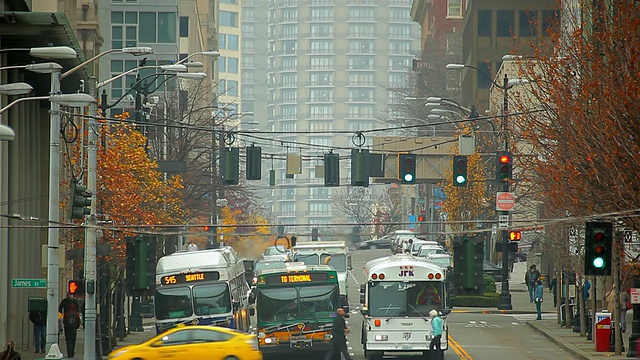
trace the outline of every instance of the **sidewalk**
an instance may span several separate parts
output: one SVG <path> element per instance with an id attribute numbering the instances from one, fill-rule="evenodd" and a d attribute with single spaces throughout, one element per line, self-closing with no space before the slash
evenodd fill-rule
<path id="1" fill-rule="evenodd" d="M 155 330 L 151 326 L 154 320 L 152 319 L 143 319 L 143 323 L 145 330 L 142 332 L 132 332 L 125 337 L 124 341 L 118 341 L 116 347 L 115 345 L 114 350 L 121 347 L 132 344 L 137 344 L 149 339 L 155 335 Z M 62 359 L 84 360 L 84 344 L 85 336 L 84 329 L 78 329 L 75 350 L 75 355 L 72 359 L 66 357 Z M 18 350 L 22 360 L 37 360 L 44 359 L 47 354 L 35 353 L 35 349 L 32 342 L 31 342 L 28 350 Z M 61 334 L 59 338 L 60 339 L 58 345 L 60 350 L 65 357 L 67 355 L 65 339 L 64 338 L 64 334 Z M 102 355 L 102 359 L 108 359 L 108 353 Z M 99 352 L 97 348 L 95 352 Z"/>
<path id="2" fill-rule="evenodd" d="M 630 335 L 631 331 L 632 311 L 627 311 L 627 332 L 622 334 L 624 352 L 617 357 L 614 352 L 595 352 L 595 342 L 578 333 L 574 333 L 572 327 L 561 327 L 556 316 L 556 310 L 553 306 L 553 296 L 546 287 L 542 305 L 543 319 L 526 321 L 527 325 L 547 338 L 552 342 L 561 347 L 577 359 L 601 359 L 605 357 L 612 360 L 623 359 L 629 359 L 627 355 Z M 524 274 L 526 270 L 526 263 L 519 263 L 514 265 L 514 271 L 511 275 L 509 283 L 513 310 L 498 310 L 494 308 L 487 309 L 471 308 L 454 308 L 453 312 L 476 312 L 502 314 L 535 314 L 535 304 L 530 303 L 527 289 L 524 283 Z M 498 283 L 498 292 L 500 292 L 500 284 Z"/>

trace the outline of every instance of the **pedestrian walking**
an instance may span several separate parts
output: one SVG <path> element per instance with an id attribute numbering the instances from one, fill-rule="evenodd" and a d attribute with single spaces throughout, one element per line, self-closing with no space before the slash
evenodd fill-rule
<path id="1" fill-rule="evenodd" d="M 15 351 L 15 343 L 11 340 L 7 342 L 7 346 L 5 350 L 1 353 L 0 354 L 0 360 L 21 360 L 21 355 Z"/>
<path id="2" fill-rule="evenodd" d="M 532 303 L 534 302 L 534 291 L 536 283 L 536 282 L 540 277 L 541 276 L 540 272 L 536 269 L 536 265 L 531 265 L 528 272 L 525 275 L 525 283 L 528 289 L 531 304 Z"/>
<path id="3" fill-rule="evenodd" d="M 198 249 L 198 247 L 192 239 L 188 244 L 187 247 L 187 251 L 197 251 Z"/>
<path id="4" fill-rule="evenodd" d="M 80 307 L 78 302 L 71 293 L 68 293 L 66 298 L 59 304 L 59 312 L 63 314 L 63 324 L 65 336 L 65 340 L 67 351 L 67 357 L 73 357 L 75 353 L 75 349 L 77 330 L 80 326 Z"/>
<path id="5" fill-rule="evenodd" d="M 330 360 L 341 360 L 341 355 L 344 355 L 345 360 L 352 360 L 348 352 L 346 344 L 346 335 L 349 331 L 344 317 L 345 313 L 344 309 L 341 307 L 336 310 L 336 316 L 333 322 L 332 329 L 332 350 Z"/>
<path id="6" fill-rule="evenodd" d="M 624 334 L 626 331 L 626 316 L 629 309 L 631 309 L 630 297 L 627 291 L 622 290 L 620 293 L 619 297 L 620 301 L 620 322 L 621 330 Z"/>
<path id="7" fill-rule="evenodd" d="M 549 285 L 549 289 L 552 293 L 553 295 L 553 306 L 556 307 L 557 305 L 557 278 L 554 272 L 553 278 L 550 282 Z"/>
<path id="8" fill-rule="evenodd" d="M 46 311 L 30 311 L 29 314 L 29 320 L 33 323 L 34 329 L 33 334 L 35 350 L 35 353 L 44 353 L 46 344 L 45 336 L 46 332 Z"/>
<path id="9" fill-rule="evenodd" d="M 439 315 L 437 310 L 433 309 L 428 313 L 431 317 L 432 337 L 431 341 L 429 345 L 430 357 L 428 358 L 435 360 L 443 360 L 444 355 L 441 349 L 441 340 L 443 328 L 443 322 Z"/>
<path id="10" fill-rule="evenodd" d="M 542 320 L 541 315 L 541 305 L 543 301 L 543 295 L 544 291 L 543 289 L 542 280 L 538 279 L 535 284 L 534 293 L 534 300 L 536 307 L 537 316 L 536 320 Z"/>

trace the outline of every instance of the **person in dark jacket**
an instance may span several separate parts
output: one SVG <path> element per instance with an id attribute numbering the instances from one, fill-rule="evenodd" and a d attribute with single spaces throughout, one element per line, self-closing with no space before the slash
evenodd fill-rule
<path id="1" fill-rule="evenodd" d="M 30 311 L 29 314 L 29 319 L 33 324 L 34 328 L 33 337 L 34 337 L 35 353 L 45 353 L 46 339 L 45 341 L 46 327 L 46 312 L 40 311 Z"/>
<path id="2" fill-rule="evenodd" d="M 77 331 L 80 326 L 80 306 L 78 302 L 71 293 L 68 293 L 66 298 L 59 304 L 59 312 L 63 314 L 63 323 L 65 336 L 65 340 L 67 348 L 68 357 L 74 357 Z"/>
<path id="3" fill-rule="evenodd" d="M 341 354 L 343 354 L 346 360 L 352 360 L 348 352 L 346 344 L 346 335 L 349 331 L 346 324 L 345 317 L 345 312 L 343 308 L 338 308 L 336 311 L 336 316 L 333 322 L 332 331 L 332 349 L 331 360 L 341 360 Z"/>
<path id="4" fill-rule="evenodd" d="M 20 354 L 15 351 L 15 344 L 13 341 L 9 341 L 8 340 L 6 349 L 4 352 L 0 353 L 0 360 L 21 360 L 21 358 Z"/>

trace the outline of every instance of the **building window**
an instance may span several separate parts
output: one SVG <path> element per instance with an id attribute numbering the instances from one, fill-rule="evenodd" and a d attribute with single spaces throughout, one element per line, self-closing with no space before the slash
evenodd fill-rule
<path id="1" fill-rule="evenodd" d="M 536 11 L 522 10 L 519 13 L 519 36 L 524 37 L 533 36 L 537 36 L 536 19 Z"/>
<path id="2" fill-rule="evenodd" d="M 371 73 L 356 72 L 354 73 L 348 73 L 348 86 L 375 86 L 375 74 Z"/>
<path id="3" fill-rule="evenodd" d="M 410 38 L 411 36 L 411 29 L 410 25 L 391 25 L 390 28 L 390 32 L 389 36 L 392 38 Z"/>
<path id="4" fill-rule="evenodd" d="M 552 33 L 557 33 L 558 31 L 557 27 L 559 26 L 559 12 L 556 10 L 542 10 L 541 28 L 541 32 L 543 36 L 548 36 Z"/>
<path id="5" fill-rule="evenodd" d="M 297 123 L 295 122 L 282 122 L 280 126 L 281 131 L 288 132 L 293 132 L 297 131 Z"/>
<path id="6" fill-rule="evenodd" d="M 333 107 L 330 105 L 310 105 L 309 108 L 309 117 L 312 118 L 333 118 Z"/>
<path id="7" fill-rule="evenodd" d="M 309 130 L 312 131 L 316 132 L 325 131 L 329 131 L 333 130 L 333 123 L 328 121 L 313 121 L 309 123 Z"/>
<path id="8" fill-rule="evenodd" d="M 239 48 L 239 37 L 240 36 L 236 35 L 229 34 L 227 37 L 228 42 L 227 45 L 227 49 L 230 50 L 238 50 Z"/>
<path id="9" fill-rule="evenodd" d="M 238 58 L 230 57 L 228 57 L 227 60 L 227 72 L 237 74 L 238 72 Z"/>
<path id="10" fill-rule="evenodd" d="M 411 59 L 407 58 L 403 58 L 395 57 L 389 59 L 389 70 L 405 70 L 410 69 L 411 65 Z"/>
<path id="11" fill-rule="evenodd" d="M 254 71 L 250 70 L 246 70 L 248 71 L 243 71 L 241 77 L 243 82 L 252 83 L 255 81 L 255 75 Z"/>
<path id="12" fill-rule="evenodd" d="M 330 89 L 311 89 L 309 92 L 309 101 L 314 102 L 328 102 L 333 101 L 333 91 Z"/>
<path id="13" fill-rule="evenodd" d="M 287 103 L 296 102 L 297 96 L 297 91 L 294 89 L 284 89 L 286 90 L 281 90 L 281 101 Z"/>
<path id="14" fill-rule="evenodd" d="M 371 70 L 375 68 L 375 64 L 374 59 L 373 57 L 369 57 L 359 56 L 357 57 L 353 56 L 348 58 L 348 69 L 362 69 Z"/>
<path id="15" fill-rule="evenodd" d="M 477 27 L 478 36 L 490 37 L 492 33 L 492 10 L 478 10 L 477 14 L 478 20 Z"/>
<path id="16" fill-rule="evenodd" d="M 393 22 L 407 22 L 407 23 L 411 22 L 411 20 L 410 13 L 408 9 L 392 8 L 390 11 L 390 20 Z"/>
<path id="17" fill-rule="evenodd" d="M 333 85 L 334 74 L 331 72 L 313 72 L 315 73 L 310 73 L 309 80 L 309 84 L 312 86 L 324 86 Z"/>
<path id="18" fill-rule="evenodd" d="M 283 38 L 288 39 L 293 38 L 297 38 L 297 24 L 284 24 L 286 25 L 282 25 L 282 30 Z"/>
<path id="19" fill-rule="evenodd" d="M 372 40 L 349 40 L 348 47 L 349 45 L 349 52 L 352 53 L 361 53 L 366 54 L 375 52 L 374 51 L 374 41 Z"/>
<path id="20" fill-rule="evenodd" d="M 348 30 L 348 36 L 353 37 L 376 37 L 375 28 L 375 24 L 350 24 Z"/>
<path id="21" fill-rule="evenodd" d="M 331 208 L 330 204 L 326 203 L 309 203 L 309 215 L 331 215 Z"/>
<path id="22" fill-rule="evenodd" d="M 375 21 L 375 10 L 372 8 L 362 8 L 354 7 L 349 9 L 348 20 L 355 21 Z"/>
<path id="23" fill-rule="evenodd" d="M 290 58 L 286 58 L 282 59 L 282 70 L 287 71 L 292 71 L 297 69 L 297 58 L 293 58 L 289 57 Z"/>
<path id="24" fill-rule="evenodd" d="M 179 31 L 180 37 L 185 38 L 189 36 L 189 17 L 185 16 L 181 16 L 180 19 L 180 26 Z"/>
<path id="25" fill-rule="evenodd" d="M 408 54 L 412 53 L 411 48 L 411 41 L 394 40 L 390 40 L 392 41 L 389 41 L 389 52 L 392 54 Z"/>
<path id="26" fill-rule="evenodd" d="M 242 44 L 242 51 L 245 52 L 255 52 L 255 41 L 252 39 L 243 39 Z"/>
<path id="27" fill-rule="evenodd" d="M 238 27 L 238 13 L 234 12 L 224 11 L 220 11 L 219 14 L 219 18 L 220 26 L 233 27 Z"/>
<path id="28" fill-rule="evenodd" d="M 447 3 L 447 18 L 462 18 L 463 16 L 462 0 L 448 0 Z"/>
<path id="29" fill-rule="evenodd" d="M 374 106 L 372 105 L 348 105 L 348 117 L 351 118 L 373 118 L 374 116 Z"/>
<path id="30" fill-rule="evenodd" d="M 491 63 L 480 61 L 482 62 L 477 62 L 476 67 L 487 76 L 483 76 L 482 74 L 477 74 L 476 72 L 478 88 L 487 89 L 491 87 L 492 83 L 491 79 L 493 78 L 491 68 Z"/>
<path id="31" fill-rule="evenodd" d="M 297 10 L 295 9 L 283 9 L 282 12 L 282 22 L 297 22 Z"/>
<path id="32" fill-rule="evenodd" d="M 310 68 L 313 70 L 326 70 L 333 69 L 334 64 L 333 63 L 333 57 L 311 57 L 310 60 Z"/>
<path id="33" fill-rule="evenodd" d="M 281 46 L 282 44 L 282 53 L 286 55 L 292 55 L 297 53 L 296 48 L 297 42 L 295 41 L 282 41 Z"/>
<path id="34" fill-rule="evenodd" d="M 320 147 L 330 147 L 334 144 L 331 138 L 323 137 L 310 137 L 309 140 L 310 144 Z"/>
<path id="35" fill-rule="evenodd" d="M 255 57 L 252 55 L 243 54 L 241 61 L 242 61 L 242 66 L 245 67 L 255 67 Z"/>
<path id="36" fill-rule="evenodd" d="M 310 20 L 313 21 L 333 21 L 333 9 L 331 8 L 312 8 L 310 14 Z"/>
<path id="37" fill-rule="evenodd" d="M 297 119 L 297 107 L 294 105 L 287 105 L 281 107 L 281 113 L 282 119 L 290 120 L 294 120 Z"/>
<path id="38" fill-rule="evenodd" d="M 297 74 L 293 73 L 289 74 L 283 74 L 281 77 L 282 86 L 285 87 L 293 87 L 297 86 Z"/>
<path id="39" fill-rule="evenodd" d="M 357 132 L 358 131 L 366 131 L 373 130 L 375 125 L 374 122 L 370 121 L 349 121 L 348 124 L 348 130 Z M 372 141 L 372 138 L 367 140 Z"/>
<path id="40" fill-rule="evenodd" d="M 333 37 L 333 25 L 329 24 L 314 24 L 310 25 L 310 37 Z"/>
<path id="41" fill-rule="evenodd" d="M 238 81 L 228 80 L 227 81 L 227 95 L 233 96 L 237 96 L 239 94 L 238 89 Z"/>
<path id="42" fill-rule="evenodd" d="M 406 74 L 389 74 L 388 76 L 389 82 L 389 86 L 392 87 L 400 87 L 405 85 L 406 78 Z"/>
<path id="43" fill-rule="evenodd" d="M 296 208 L 295 203 L 281 203 L 281 214 L 284 216 L 295 216 Z"/>
<path id="44" fill-rule="evenodd" d="M 157 28 L 158 36 L 157 43 L 176 43 L 177 39 L 176 37 L 177 23 L 177 14 L 168 12 L 158 12 L 158 30 Z"/>
<path id="45" fill-rule="evenodd" d="M 348 92 L 348 101 L 357 102 L 370 102 L 374 100 L 374 90 L 372 89 L 349 89 Z"/>
<path id="46" fill-rule="evenodd" d="M 497 19 L 496 28 L 498 37 L 511 37 L 514 33 L 514 12 L 511 10 L 497 10 Z"/>
<path id="47" fill-rule="evenodd" d="M 310 43 L 310 53 L 317 54 L 322 54 L 333 53 L 333 41 L 331 40 L 311 40 Z"/>
<path id="48" fill-rule="evenodd" d="M 244 85 L 243 84 L 241 93 L 243 98 L 253 98 L 255 95 L 255 89 L 253 85 Z M 246 110 L 248 109 L 244 108 L 242 109 Z"/>

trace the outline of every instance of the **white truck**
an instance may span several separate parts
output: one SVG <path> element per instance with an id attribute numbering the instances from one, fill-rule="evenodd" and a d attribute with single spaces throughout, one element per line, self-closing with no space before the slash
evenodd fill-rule
<path id="1" fill-rule="evenodd" d="M 301 242 L 296 244 L 293 248 L 295 261 L 299 262 L 303 262 L 307 265 L 328 265 L 334 268 L 337 272 L 340 291 L 341 305 L 349 307 L 348 296 L 348 277 L 349 273 L 352 269 L 351 257 L 348 247 L 344 241 L 314 241 L 312 242 Z"/>

